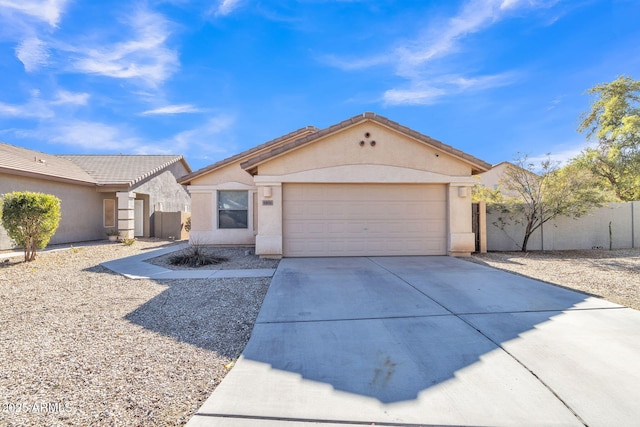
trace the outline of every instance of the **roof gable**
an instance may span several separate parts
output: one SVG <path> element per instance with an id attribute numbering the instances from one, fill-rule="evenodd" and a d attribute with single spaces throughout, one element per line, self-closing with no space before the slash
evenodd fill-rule
<path id="1" fill-rule="evenodd" d="M 265 151 L 279 146 L 296 139 L 300 138 L 318 131 L 318 129 L 312 126 L 308 126 L 294 131 L 282 136 L 269 141 L 230 157 L 219 161 L 210 165 L 193 172 L 183 177 L 178 181 L 182 184 L 190 184 L 192 180 L 203 176 L 235 162 L 240 162 Z"/>
<path id="2" fill-rule="evenodd" d="M 67 159 L 4 143 L 0 143 L 0 171 L 26 176 L 39 177 L 43 177 L 59 181 L 69 182 L 87 185 L 96 185 L 96 180 L 84 170 L 80 167 Z"/>
<path id="3" fill-rule="evenodd" d="M 82 169 L 93 178 L 98 185 L 124 185 L 131 186 L 163 170 L 173 164 L 182 161 L 189 172 L 191 170 L 182 155 L 120 155 L 60 155 L 59 157 L 70 161 Z"/>
<path id="4" fill-rule="evenodd" d="M 492 165 L 432 138 L 378 115 L 374 113 L 364 113 L 334 125 L 265 151 L 241 163 L 241 167 L 250 173 L 255 174 L 259 165 L 269 162 L 276 158 L 310 145 L 315 142 L 353 127 L 366 122 L 371 122 L 400 134 L 410 139 L 430 147 L 468 165 L 473 174 L 488 171 Z"/>

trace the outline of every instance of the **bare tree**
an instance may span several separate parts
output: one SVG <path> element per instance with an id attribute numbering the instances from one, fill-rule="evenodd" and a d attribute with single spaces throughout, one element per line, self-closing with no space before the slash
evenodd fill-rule
<path id="1" fill-rule="evenodd" d="M 558 162 L 553 162 L 549 156 L 538 163 L 531 162 L 527 155 L 519 155 L 507 169 L 501 183 L 503 194 L 502 200 L 494 204 L 494 208 L 500 209 L 506 216 L 508 220 L 503 220 L 503 225 L 510 221 L 524 226 L 524 235 L 521 247 L 522 252 L 526 252 L 529 240 L 533 233 L 549 221 L 560 216 L 566 216 L 574 219 L 586 214 L 594 208 L 599 207 L 607 200 L 606 196 L 594 183 L 594 177 L 586 170 L 571 166 L 560 168 Z"/>

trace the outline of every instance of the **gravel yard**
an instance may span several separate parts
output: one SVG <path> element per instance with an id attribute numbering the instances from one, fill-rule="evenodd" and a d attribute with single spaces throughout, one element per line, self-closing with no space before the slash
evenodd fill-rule
<path id="1" fill-rule="evenodd" d="M 271 279 L 147 280 L 129 280 L 99 266 L 101 262 L 141 253 L 167 245 L 165 241 L 141 240 L 130 246 L 106 243 L 40 254 L 35 262 L 26 264 L 16 257 L 2 263 L 5 257 L 0 256 L 0 425 L 16 426 L 67 425 L 167 426 L 182 425 L 193 415 L 222 379 L 247 342 Z M 640 250 L 591 250 L 536 253 L 492 253 L 475 255 L 468 260 L 590 293 L 640 310 Z M 217 254 L 231 258 L 226 264 L 205 268 L 275 268 L 277 261 L 260 259 L 243 248 L 216 248 Z M 168 255 L 149 261 L 167 267 Z"/>
<path id="2" fill-rule="evenodd" d="M 640 249 L 629 249 L 627 250 L 588 250 L 531 252 L 527 253 L 517 252 L 493 252 L 485 254 L 474 254 L 469 260 L 475 262 L 577 290 L 591 294 L 625 306 L 640 310 Z"/>
<path id="3" fill-rule="evenodd" d="M 137 241 L 132 247 L 109 243 L 39 254 L 35 262 L 24 264 L 19 257 L 3 263 L 5 257 L 0 256 L 0 426 L 74 425 L 161 426 L 182 425 L 193 415 L 222 379 L 247 342 L 270 279 L 233 279 L 156 281 L 127 279 L 99 266 L 100 262 L 137 254 L 166 245 L 164 241 Z"/>

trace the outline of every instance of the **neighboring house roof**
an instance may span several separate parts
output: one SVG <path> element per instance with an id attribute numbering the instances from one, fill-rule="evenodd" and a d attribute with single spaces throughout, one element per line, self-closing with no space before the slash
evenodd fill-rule
<path id="1" fill-rule="evenodd" d="M 104 185 L 131 186 L 159 172 L 177 162 L 182 162 L 188 172 L 192 171 L 182 155 L 52 155 L 0 142 L 0 172 L 32 177 L 49 179 L 87 185 Z"/>
<path id="2" fill-rule="evenodd" d="M 40 177 L 45 176 L 60 181 L 78 183 L 88 185 L 94 185 L 97 183 L 95 179 L 79 166 L 67 159 L 19 147 L 4 143 L 0 143 L 0 171 L 13 174 L 32 177 Z"/>
<path id="3" fill-rule="evenodd" d="M 462 160 L 471 165 L 473 173 L 478 173 L 487 171 L 492 168 L 490 164 L 432 138 L 384 117 L 371 112 L 366 112 L 334 125 L 310 134 L 262 153 L 242 163 L 241 166 L 244 170 L 250 171 L 261 163 L 302 146 L 306 145 L 323 137 L 341 130 L 363 121 L 373 121 L 402 133 Z"/>
<path id="4" fill-rule="evenodd" d="M 282 136 L 269 141 L 230 157 L 224 159 L 186 175 L 179 179 L 179 183 L 184 184 L 188 184 L 194 179 L 234 162 L 248 158 L 253 155 L 257 154 L 268 149 L 279 145 L 290 140 L 300 138 L 306 135 L 319 131 L 319 129 L 312 126 L 306 126 Z"/>
<path id="5" fill-rule="evenodd" d="M 181 155 L 120 155 L 60 155 L 59 157 L 69 160 L 84 170 L 96 181 L 98 185 L 126 185 L 131 186 L 160 171 L 177 162 L 182 161 L 189 172 L 192 171 Z"/>

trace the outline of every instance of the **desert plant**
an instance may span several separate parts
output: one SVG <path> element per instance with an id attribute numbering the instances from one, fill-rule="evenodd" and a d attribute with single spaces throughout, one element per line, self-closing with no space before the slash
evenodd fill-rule
<path id="1" fill-rule="evenodd" d="M 3 196 L 0 206 L 2 224 L 10 238 L 24 248 L 24 258 L 27 262 L 35 260 L 37 249 L 44 249 L 58 227 L 61 216 L 60 209 L 61 201 L 54 195 L 24 191 L 8 193 Z"/>
<path id="2" fill-rule="evenodd" d="M 184 226 L 185 230 L 185 231 L 190 232 L 191 230 L 191 216 L 189 216 L 185 222 Z"/>
<path id="3" fill-rule="evenodd" d="M 593 177 L 585 171 L 570 166 L 560 169 L 558 165 L 548 157 L 538 164 L 530 161 L 526 155 L 521 155 L 507 169 L 500 186 L 506 191 L 507 196 L 502 197 L 492 204 L 491 208 L 500 211 L 504 216 L 499 218 L 501 230 L 511 221 L 524 227 L 524 234 L 521 250 L 526 253 L 529 240 L 535 230 L 543 230 L 543 225 L 549 221 L 562 216 L 575 219 L 587 214 L 591 210 L 602 205 L 607 199 L 606 194 L 599 190 L 593 181 Z"/>
<path id="4" fill-rule="evenodd" d="M 121 243 L 126 246 L 130 246 L 134 244 L 136 240 L 134 239 L 136 238 L 123 238 L 122 240 L 121 238 Z"/>
<path id="5" fill-rule="evenodd" d="M 194 244 L 185 249 L 180 253 L 169 258 L 170 265 L 185 265 L 193 267 L 198 267 L 208 265 L 213 265 L 228 261 L 228 258 L 215 256 L 214 254 L 208 253 L 202 245 Z"/>
<path id="6" fill-rule="evenodd" d="M 628 76 L 620 76 L 614 81 L 597 85 L 586 92 L 594 97 L 590 111 L 583 113 L 578 130 L 585 133 L 587 137 L 598 144 L 594 147 L 586 147 L 574 161 L 577 166 L 586 168 L 599 178 L 604 185 L 613 190 L 619 199 L 625 201 L 640 200 L 640 80 L 634 80 Z"/>
<path id="7" fill-rule="evenodd" d="M 119 235 L 119 231 L 116 229 L 109 229 L 104 233 L 108 236 L 117 236 Z"/>

